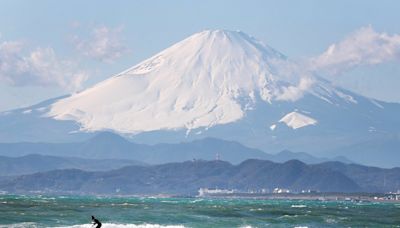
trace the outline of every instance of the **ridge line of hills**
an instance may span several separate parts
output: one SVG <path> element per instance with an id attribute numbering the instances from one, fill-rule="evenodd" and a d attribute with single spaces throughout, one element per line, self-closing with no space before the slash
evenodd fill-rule
<path id="1" fill-rule="evenodd" d="M 42 172 L 54 170 L 59 169 L 79 169 L 87 171 L 103 171 L 121 168 L 122 167 L 132 165 L 145 166 L 145 163 L 133 160 L 123 159 L 93 159 L 74 157 L 63 157 L 47 155 L 35 154 L 29 154 L 19 157 L 14 157 L 0 156 L 0 176 L 12 176 L 30 174 L 38 172 Z"/>
<path id="2" fill-rule="evenodd" d="M 276 162 L 283 162 L 294 159 L 300 160 L 308 164 L 320 163 L 326 161 L 340 161 L 346 163 L 354 163 L 344 157 L 326 158 L 315 157 L 303 152 L 282 151 L 276 154 L 269 154 L 257 149 L 250 148 L 236 142 L 223 140 L 214 138 L 209 138 L 176 144 L 162 144 L 148 145 L 131 142 L 120 136 L 109 132 L 103 132 L 86 141 L 70 143 L 30 143 L 26 142 L 18 143 L 0 143 L 0 156 L 17 157 L 33 154 L 63 157 L 73 157 L 89 159 L 115 159 L 132 160 L 148 164 L 159 164 L 171 162 L 180 162 L 194 159 L 213 160 L 218 156 L 223 160 L 236 164 L 250 158 L 268 160 Z"/>
<path id="3" fill-rule="evenodd" d="M 0 191 L 6 191 L 12 193 L 43 193 L 66 194 L 116 194 L 121 195 L 128 194 L 158 194 L 195 195 L 199 188 L 215 188 L 247 190 L 252 189 L 272 189 L 277 187 L 289 189 L 293 191 L 312 190 L 323 192 L 382 192 L 397 191 L 400 187 L 400 168 L 384 169 L 353 164 L 346 164 L 338 162 L 330 162 L 308 165 L 297 160 L 292 160 L 282 163 L 277 163 L 265 160 L 249 159 L 236 165 L 223 161 L 210 161 L 198 160 L 170 163 L 158 165 L 144 166 L 133 165 L 108 171 L 86 171 L 75 169 L 56 170 L 0 179 Z"/>

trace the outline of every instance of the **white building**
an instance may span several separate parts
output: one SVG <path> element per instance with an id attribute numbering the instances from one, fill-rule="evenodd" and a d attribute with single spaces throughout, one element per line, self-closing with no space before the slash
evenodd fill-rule
<path id="1" fill-rule="evenodd" d="M 224 189 L 220 189 L 216 188 L 217 189 L 200 188 L 198 192 L 199 192 L 198 196 L 203 197 L 201 196 L 211 195 L 228 194 L 232 194 L 236 192 L 233 190 Z"/>
<path id="2" fill-rule="evenodd" d="M 289 189 L 279 188 L 275 188 L 273 191 L 273 193 L 281 194 L 284 193 L 290 193 L 290 190 Z"/>

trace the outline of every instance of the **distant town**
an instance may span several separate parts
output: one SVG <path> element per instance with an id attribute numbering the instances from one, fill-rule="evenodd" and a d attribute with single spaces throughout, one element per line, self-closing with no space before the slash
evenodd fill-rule
<path id="1" fill-rule="evenodd" d="M 381 193 L 334 193 L 320 192 L 316 190 L 294 190 L 283 188 L 266 189 L 248 190 L 244 191 L 235 189 L 204 188 L 200 188 L 197 197 L 203 198 L 243 198 L 266 199 L 288 199 L 309 200 L 332 201 L 341 201 L 364 202 L 395 202 L 400 201 L 400 189 L 395 192 Z"/>

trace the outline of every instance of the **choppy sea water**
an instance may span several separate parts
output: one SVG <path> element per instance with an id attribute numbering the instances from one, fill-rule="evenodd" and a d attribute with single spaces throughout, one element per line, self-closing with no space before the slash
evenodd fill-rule
<path id="1" fill-rule="evenodd" d="M 49 227 L 55 227 L 92 228 L 90 216 L 94 215 L 103 223 L 103 228 L 134 228 L 143 227 L 147 228 L 222 227 L 315 227 L 400 227 L 400 203 L 381 203 L 367 202 L 363 203 L 345 202 L 336 202 L 289 200 L 260 200 L 238 199 L 210 199 L 188 198 L 135 198 L 83 197 L 59 196 L 55 197 L 43 196 L 22 196 L 0 195 L 0 228 L 7 227 L 20 228 Z"/>

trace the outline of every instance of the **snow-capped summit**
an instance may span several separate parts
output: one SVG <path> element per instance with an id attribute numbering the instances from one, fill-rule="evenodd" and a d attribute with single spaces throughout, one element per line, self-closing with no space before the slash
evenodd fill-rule
<path id="1" fill-rule="evenodd" d="M 367 164 L 382 164 L 384 159 L 398 156 L 396 145 L 400 144 L 398 137 L 400 126 L 400 104 L 388 103 L 367 98 L 347 90 L 335 86 L 328 81 L 314 75 L 309 76 L 279 52 L 242 32 L 219 30 L 207 30 L 193 35 L 164 50 L 152 57 L 81 92 L 70 96 L 54 99 L 29 107 L 0 113 L 0 142 L 39 141 L 53 142 L 82 140 L 93 132 L 108 130 L 130 136 L 138 143 L 173 143 L 211 137 L 239 142 L 247 146 L 273 153 L 286 149 L 294 151 L 304 151 L 318 155 L 325 151 L 335 156 L 344 155 L 354 161 L 368 160 Z M 373 149 L 368 156 L 362 154 Z M 385 157 L 373 151 L 385 153 Z M 352 155 L 343 152 L 351 150 Z"/>
<path id="2" fill-rule="evenodd" d="M 201 127 L 209 128 L 215 125 L 234 122 L 242 118 L 245 114 L 246 109 L 253 105 L 258 97 L 266 102 L 270 102 L 279 95 L 280 89 L 277 85 L 281 83 L 274 67 L 274 63 L 278 61 L 285 61 L 285 57 L 280 53 L 242 32 L 238 32 L 222 30 L 208 30 L 193 35 L 131 68 L 80 93 L 59 101 L 53 105 L 49 114 L 59 120 L 73 120 L 80 123 L 83 130 L 92 131 L 111 129 L 118 132 L 129 133 L 137 133 L 165 129 L 195 129 Z"/>
<path id="3" fill-rule="evenodd" d="M 301 128 L 309 125 L 313 125 L 317 124 L 317 121 L 314 119 L 304 114 L 299 113 L 295 111 L 286 115 L 281 119 L 278 121 L 285 123 L 287 126 L 292 128 L 295 129 Z"/>

